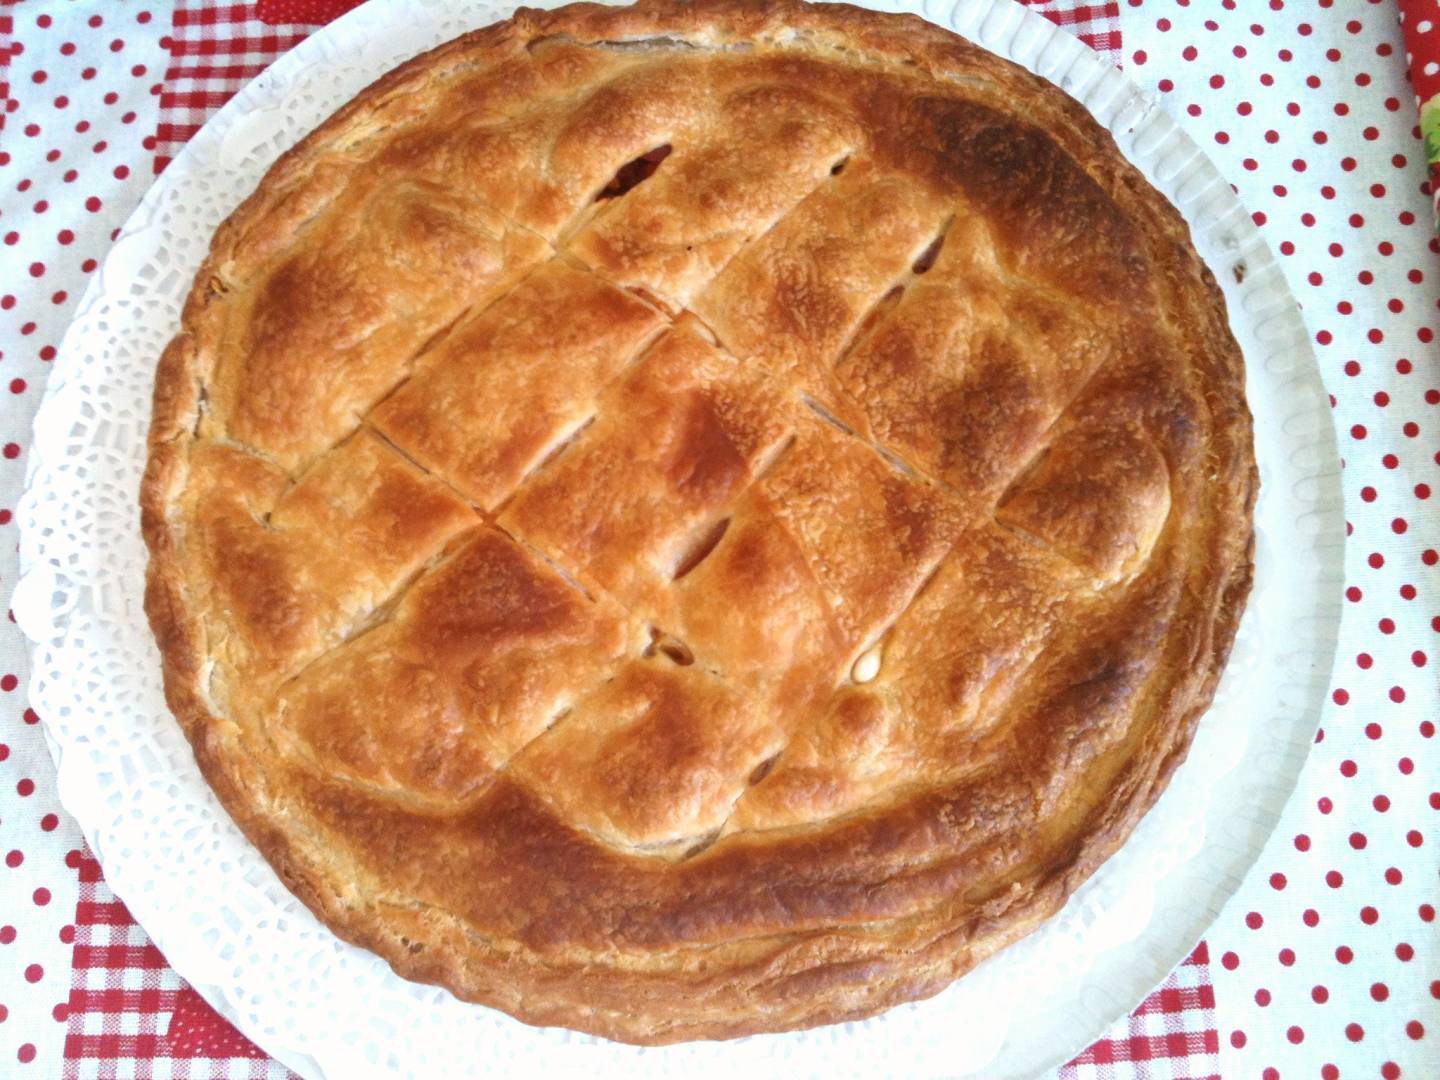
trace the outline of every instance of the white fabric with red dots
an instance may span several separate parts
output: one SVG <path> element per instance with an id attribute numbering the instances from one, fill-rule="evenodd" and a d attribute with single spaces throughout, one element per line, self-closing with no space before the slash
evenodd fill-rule
<path id="1" fill-rule="evenodd" d="M 1434 821 L 1440 802 L 1434 761 L 1436 542 L 1428 485 L 1437 482 L 1433 416 L 1440 401 L 1433 350 L 1434 294 L 1419 145 L 1398 59 L 1398 32 L 1386 7 L 1339 0 L 1344 19 L 1323 1 L 1128 0 L 1120 12 L 1128 73 L 1158 94 L 1236 183 L 1305 303 L 1342 432 L 1353 537 L 1348 548 L 1346 633 L 1324 732 L 1275 840 L 1209 935 L 1209 969 L 1189 963 L 1166 982 L 1175 1001 L 1216 979 L 1215 995 L 1192 994 L 1203 1027 L 1165 1051 L 1165 1027 L 1143 1008 L 1096 1052 L 1061 1071 L 1064 1076 L 1429 1076 L 1439 1072 L 1436 964 Z M 34 405 L 73 305 L 117 228 L 149 185 L 169 5 L 30 3 L 0 14 L 0 54 L 10 58 L 0 165 L 0 234 L 6 244 L 0 302 L 0 381 L 10 386 L 0 405 L 0 527 L 9 532 Z M 113 904 L 102 881 L 87 888 L 77 829 L 59 808 L 47 756 L 21 690 L 28 677 L 20 635 L 11 627 L 0 635 L 0 846 L 6 853 L 0 917 L 0 1073 L 45 1076 L 61 1072 L 67 1023 L 76 903 Z M 139 1021 L 127 1057 L 64 1062 L 67 1075 L 196 1075 L 182 1059 L 138 1065 Z M 270 1075 L 277 1066 L 237 1052 L 194 1055 L 222 1075 Z M 135 991 L 165 989 L 174 1015 L 148 1027 L 163 1034 L 188 1005 L 175 1003 L 173 973 L 161 974 Z M 144 936 L 126 929 L 110 939 L 144 952 Z M 13 554 L 0 560 L 0 580 L 15 581 Z"/>
<path id="2" fill-rule="evenodd" d="M 1304 306 L 1340 437 L 1347 516 L 1345 616 L 1329 705 L 1299 788 L 1259 863 L 1208 934 L 1223 1075 L 1248 1078 L 1431 1077 L 1440 1075 L 1440 931 L 1435 920 L 1440 837 L 1440 750 L 1434 739 L 1440 708 L 1440 585 L 1435 489 L 1440 481 L 1440 367 L 1434 342 L 1440 272 L 1425 186 L 1425 162 L 1394 4 L 1365 0 L 1128 0 L 1122 16 L 1127 73 L 1158 96 L 1235 183 Z"/>
<path id="3" fill-rule="evenodd" d="M 144 136 L 152 131 L 165 58 L 158 41 L 168 31 L 169 11 L 162 5 L 32 3 L 0 9 L 0 105 L 0 306 L 0 538 L 0 581 L 8 594 L 17 577 L 14 510 L 21 491 L 32 419 L 58 345 L 76 303 L 117 231 L 153 179 Z M 37 716 L 27 706 L 28 660 L 23 637 L 14 625 L 0 626 L 0 945 L 0 1076 L 59 1076 L 68 1020 L 81 832 L 61 807 Z"/>

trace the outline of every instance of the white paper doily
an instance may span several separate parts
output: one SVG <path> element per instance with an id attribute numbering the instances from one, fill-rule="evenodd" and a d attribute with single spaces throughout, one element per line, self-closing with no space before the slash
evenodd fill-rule
<path id="1" fill-rule="evenodd" d="M 1048 924 L 934 998 L 862 1023 L 736 1041 L 640 1050 L 554 1029 L 539 1030 L 396 977 L 378 957 L 336 941 L 287 891 L 214 800 L 162 698 L 157 655 L 141 608 L 145 554 L 136 511 L 153 371 L 212 232 L 286 148 L 384 71 L 427 47 L 510 14 L 511 6 L 466 1 L 375 0 L 307 39 L 243 90 L 193 138 L 127 223 L 66 333 L 37 419 L 26 494 L 19 507 L 22 576 L 12 601 L 16 619 L 35 645 L 31 697 L 58 765 L 60 799 L 78 820 L 110 883 L 183 977 L 258 1044 L 307 1077 L 510 1075 L 513 1069 L 626 1077 L 638 1070 L 845 1076 L 903 1070 L 910 1075 L 1026 1076 L 1066 1060 L 1123 1015 L 1185 955 L 1251 866 L 1291 790 L 1312 737 L 1330 669 L 1340 612 L 1343 521 L 1335 444 L 1326 397 L 1295 301 L 1251 221 L 1212 164 L 1151 99 L 1078 42 L 1011 0 L 875 1 L 875 8 L 914 11 L 1050 78 L 1086 104 L 1152 182 L 1180 208 L 1227 295 L 1233 328 L 1245 351 L 1260 470 L 1256 587 L 1219 694 L 1171 786 L 1129 841 Z"/>

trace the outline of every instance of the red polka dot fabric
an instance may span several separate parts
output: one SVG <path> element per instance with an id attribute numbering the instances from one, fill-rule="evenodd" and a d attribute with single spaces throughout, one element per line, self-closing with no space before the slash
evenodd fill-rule
<path id="1" fill-rule="evenodd" d="M 1436 923 L 1440 793 L 1434 726 L 1440 714 L 1440 597 L 1433 489 L 1440 481 L 1440 371 L 1435 354 L 1437 244 L 1431 236 L 1424 159 L 1395 11 L 1380 0 L 1025 0 L 1123 65 L 1207 148 L 1252 210 L 1302 302 L 1334 408 L 1347 506 L 1346 583 L 1334 602 L 1344 612 L 1339 661 L 1318 738 L 1297 790 L 1267 847 L 1199 948 L 1122 1024 L 1059 1071 L 1063 1078 L 1302 1077 L 1440 1077 L 1440 929 Z M 77 0 L 0 8 L 0 539 L 0 580 L 16 579 L 13 508 L 22 489 L 31 418 L 74 304 L 155 172 L 244 80 L 355 0 L 178 1 L 124 4 Z M 38 718 L 27 708 L 24 640 L 12 623 L 0 630 L 0 1075 L 281 1077 L 287 1074 L 187 988 L 113 895 L 59 801 Z"/>
<path id="2" fill-rule="evenodd" d="M 149 183 L 146 136 L 152 133 L 163 60 L 156 43 L 169 12 L 140 5 L 33 3 L 0 7 L 0 587 L 8 592 L 17 578 L 15 507 L 23 485 L 32 418 L 72 310 L 118 229 Z M 28 663 L 22 635 L 11 619 L 0 621 L 0 939 L 0 1076 L 58 1076 L 68 1027 L 77 895 L 76 870 L 69 864 L 83 843 L 78 829 L 61 807 L 37 715 L 27 705 Z"/>
<path id="3" fill-rule="evenodd" d="M 1425 163 L 1394 5 L 1362 0 L 1128 0 L 1123 22 L 1129 73 L 1158 95 L 1229 176 L 1282 263 L 1314 337 L 1339 436 L 1348 519 L 1343 624 L 1331 698 L 1299 787 L 1259 862 L 1209 933 L 1225 1077 L 1440 1077 L 1440 934 L 1434 921 L 1440 837 L 1440 774 L 1435 739 L 1440 613 L 1434 486 L 1440 477 L 1440 378 L 1434 344 L 1440 271 L 1427 197 Z"/>

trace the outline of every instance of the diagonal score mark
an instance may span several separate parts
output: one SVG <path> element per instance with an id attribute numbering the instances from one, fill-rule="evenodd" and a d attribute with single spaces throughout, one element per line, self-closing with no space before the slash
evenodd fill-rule
<path id="1" fill-rule="evenodd" d="M 541 549 L 532 543 L 524 536 L 496 522 L 493 527 L 518 546 L 536 558 L 557 574 L 566 585 L 584 597 L 587 602 L 597 605 L 600 601 L 597 592 L 609 603 L 633 618 L 634 614 L 609 592 L 596 586 L 594 591 L 566 568 Z"/>
<path id="2" fill-rule="evenodd" d="M 814 184 L 800 193 L 766 228 L 744 240 L 730 257 L 691 291 L 694 298 L 702 297 L 740 256 L 783 226 L 802 205 L 818 192 L 833 183 L 843 169 L 832 168 Z M 619 285 L 570 251 L 567 245 L 583 231 L 584 226 L 596 220 L 592 217 L 576 225 L 573 230 L 556 242 L 556 249 L 562 256 L 573 260 L 613 286 L 633 291 L 635 287 Z M 641 289 L 641 296 L 676 318 L 686 313 L 700 321 L 685 305 L 669 305 Z M 702 239 L 712 240 L 720 237 L 736 235 L 738 230 L 727 230 Z M 847 163 L 855 150 L 851 147 L 844 152 L 838 164 Z M 705 324 L 713 335 L 714 330 Z"/>
<path id="3" fill-rule="evenodd" d="M 774 448 L 766 455 L 759 459 L 744 486 L 732 494 L 727 504 L 713 516 L 700 524 L 692 532 L 693 542 L 685 546 L 685 552 L 672 570 L 671 585 L 690 575 L 718 547 L 729 527 L 736 509 L 759 484 L 777 467 L 796 443 L 797 435 L 791 430 L 781 437 Z"/>
<path id="4" fill-rule="evenodd" d="M 469 306 L 433 334 L 405 360 L 403 373 L 372 401 L 355 415 L 357 427 L 367 424 L 372 413 L 397 393 L 416 373 L 421 361 L 475 321 L 498 306 L 507 302 L 532 278 L 554 261 L 553 253 L 550 258 L 540 259 L 523 272 L 509 288 L 485 302 Z"/>
<path id="5" fill-rule="evenodd" d="M 542 458 L 522 476 L 511 491 L 494 506 L 491 516 L 498 519 L 509 505 L 543 472 L 553 465 L 574 447 L 599 416 L 599 404 L 611 390 L 632 375 L 648 354 L 674 325 L 664 321 L 654 331 L 639 342 L 617 368 L 614 375 L 595 389 L 592 398 L 588 417 L 574 427 L 548 449 Z M 585 271 L 613 289 L 617 287 L 601 276 L 586 269 Z"/>
<path id="6" fill-rule="evenodd" d="M 703 296 L 724 273 L 750 248 L 757 246 L 787 224 L 795 213 L 814 196 L 825 189 L 838 183 L 837 179 L 844 171 L 856 151 L 856 147 L 848 147 L 819 180 L 802 194 L 768 226 L 760 232 L 748 238 L 715 272 L 695 293 L 696 297 Z"/>
<path id="7" fill-rule="evenodd" d="M 367 420 L 363 420 L 351 437 L 363 430 L 372 435 L 391 453 L 419 472 L 441 484 L 458 499 L 462 501 L 483 521 L 489 523 L 491 519 L 484 509 L 458 488 L 443 474 L 428 468 L 413 457 L 403 448 L 396 444 L 382 431 Z"/>
<path id="8" fill-rule="evenodd" d="M 677 564 L 672 575 L 672 582 L 678 582 L 695 570 L 713 553 L 723 539 L 733 520 L 733 516 L 728 514 L 715 523 L 699 531 L 699 539 L 687 549 Z"/>
<path id="9" fill-rule="evenodd" d="M 935 235 L 917 254 L 908 267 L 892 280 L 888 289 L 875 300 L 856 323 L 854 328 L 838 350 L 829 367 L 830 372 L 838 369 L 881 325 L 889 314 L 898 306 L 911 286 L 933 267 L 958 216 L 958 212 L 949 215 L 943 222 Z"/>
<path id="10" fill-rule="evenodd" d="M 1004 520 L 998 517 L 998 506 L 988 511 L 988 519 L 996 526 L 1015 536 L 1025 543 L 1056 558 L 1072 568 L 1088 581 L 1092 592 L 1099 593 L 1114 585 L 1121 584 L 1120 579 L 1110 580 L 1095 574 L 1094 569 L 1079 562 L 1072 556 L 1036 534 L 1020 526 Z M 1043 453 L 1036 458 L 1043 457 Z"/>
<path id="11" fill-rule="evenodd" d="M 1039 464 L 1054 445 L 1060 428 L 1072 409 L 1094 382 L 1108 369 L 1112 352 L 1108 350 L 1106 355 L 1093 366 L 1080 381 L 1073 391 L 1066 399 L 1058 413 L 1040 434 L 1038 447 L 1012 471 L 999 496 L 995 499 L 990 511 L 993 516 L 1006 501 L 1014 490 Z"/>
<path id="12" fill-rule="evenodd" d="M 452 557 L 476 530 L 488 526 L 478 519 L 475 525 L 449 537 L 414 570 L 399 581 L 386 596 L 372 606 L 367 613 L 351 623 L 333 643 L 288 673 L 276 684 L 272 701 L 313 667 L 344 649 L 357 640 L 392 621 L 399 607 L 414 588 Z"/>
<path id="13" fill-rule="evenodd" d="M 859 664 L 883 643 L 895 626 L 899 623 L 930 587 L 953 552 L 953 544 L 936 560 L 934 565 L 913 590 L 899 612 L 859 650 L 855 665 Z M 798 732 L 792 730 L 781 748 L 767 758 L 765 763 L 768 767 L 753 773 L 745 786 L 732 804 L 717 834 L 717 839 L 725 833 L 730 821 L 746 797 L 772 772 L 799 737 Z"/>
<path id="14" fill-rule="evenodd" d="M 918 468 L 885 445 L 871 440 L 838 418 L 802 391 L 797 391 L 801 403 L 812 415 L 816 422 L 823 423 L 852 439 L 879 457 L 894 471 L 913 481 L 932 488 L 949 496 L 952 503 L 961 503 L 968 506 L 966 493 Z"/>
<path id="15" fill-rule="evenodd" d="M 673 151 L 673 144 L 668 140 L 662 144 L 621 165 L 610 179 L 589 199 L 580 205 L 570 219 L 557 230 L 553 246 L 561 251 L 579 233 L 607 213 L 607 204 L 621 199 L 654 175 Z"/>
<path id="16" fill-rule="evenodd" d="M 242 453 L 272 465 L 285 474 L 286 482 L 271 506 L 255 519 L 266 528 L 270 530 L 274 512 L 282 505 L 307 478 L 318 471 L 331 455 L 341 452 L 361 433 L 362 427 L 358 426 L 295 471 L 288 471 L 264 455 L 232 440 L 212 438 L 204 441 L 214 444 L 228 445 Z"/>

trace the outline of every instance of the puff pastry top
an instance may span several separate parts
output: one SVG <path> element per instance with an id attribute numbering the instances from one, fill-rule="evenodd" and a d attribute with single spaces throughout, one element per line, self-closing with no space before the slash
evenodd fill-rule
<path id="1" fill-rule="evenodd" d="M 648 3 L 529 12 L 448 43 L 382 78 L 286 155 L 219 232 L 159 370 L 142 513 L 151 556 L 147 601 L 172 705 L 219 797 L 297 895 L 340 934 L 380 952 L 399 972 L 520 1016 L 643 1043 L 837 1022 L 931 993 L 1047 916 L 1123 840 L 1183 756 L 1224 661 L 1249 584 L 1254 469 L 1241 363 L 1217 292 L 1176 215 L 1082 108 L 1047 83 L 918 19 L 782 0 Z"/>

